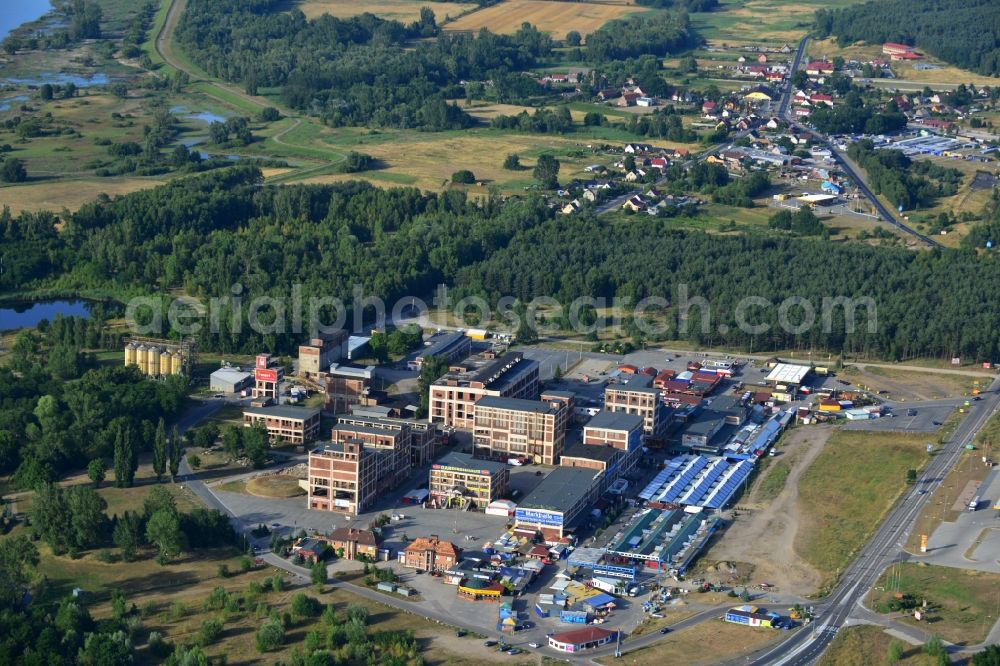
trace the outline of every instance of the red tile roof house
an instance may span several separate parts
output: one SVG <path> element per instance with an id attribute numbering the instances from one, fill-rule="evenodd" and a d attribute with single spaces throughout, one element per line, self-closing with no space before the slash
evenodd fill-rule
<path id="1" fill-rule="evenodd" d="M 450 542 L 440 540 L 438 536 L 432 535 L 428 538 L 418 538 L 406 546 L 403 552 L 403 565 L 410 568 L 426 571 L 432 571 L 445 570 L 453 567 L 459 562 L 462 550 Z"/>
<path id="2" fill-rule="evenodd" d="M 811 76 L 817 76 L 827 74 L 832 74 L 835 70 L 834 66 L 831 62 L 823 61 L 815 61 L 807 64 L 805 69 L 807 74 Z"/>
<path id="3" fill-rule="evenodd" d="M 822 104 L 828 106 L 833 106 L 833 100 L 832 96 L 825 94 L 813 94 L 809 98 L 813 105 L 818 105 Z"/>
<path id="4" fill-rule="evenodd" d="M 707 115 L 715 112 L 718 106 L 716 102 L 712 101 L 705 101 L 702 106 L 702 112 Z"/>
<path id="5" fill-rule="evenodd" d="M 895 56 L 905 55 L 914 51 L 914 47 L 904 44 L 889 42 L 887 42 L 882 45 L 882 52 L 884 55 Z"/>

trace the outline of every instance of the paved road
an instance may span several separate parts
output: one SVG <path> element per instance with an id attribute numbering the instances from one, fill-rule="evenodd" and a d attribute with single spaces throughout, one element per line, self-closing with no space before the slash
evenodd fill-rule
<path id="1" fill-rule="evenodd" d="M 910 558 L 902 549 L 914 522 L 931 495 L 909 492 L 898 502 L 869 541 L 841 576 L 840 582 L 829 599 L 816 606 L 819 612 L 811 630 L 800 632 L 778 646 L 757 654 L 750 663 L 756 666 L 802 666 L 813 663 L 822 653 L 851 616 L 859 613 L 859 607 L 865 595 L 885 569 L 892 564 Z M 971 440 L 1000 405 L 1000 379 L 997 379 L 938 453 L 930 462 L 918 480 L 918 487 L 942 479 L 959 459 L 965 443 Z"/>
<path id="2" fill-rule="evenodd" d="M 830 142 L 826 140 L 826 147 L 830 149 L 834 159 L 857 187 L 859 191 L 867 197 L 884 220 L 904 232 L 911 235 L 932 247 L 942 247 L 940 243 L 929 237 L 918 232 L 914 229 L 896 219 L 894 215 L 875 195 L 868 186 L 861 168 L 854 164 L 846 154 L 840 151 Z"/>
<path id="3" fill-rule="evenodd" d="M 793 90 L 792 77 L 799 67 L 807 44 L 811 36 L 807 33 L 800 41 L 788 75 L 777 115 L 780 117 L 786 116 L 789 106 Z"/>
<path id="4" fill-rule="evenodd" d="M 801 59 L 811 35 L 807 34 L 800 42 L 788 76 L 788 83 L 783 93 L 778 115 L 785 118 L 791 126 L 815 136 L 830 149 L 833 157 L 848 176 L 856 185 L 861 193 L 871 202 L 885 221 L 904 232 L 913 236 L 932 247 L 941 247 L 939 243 L 897 220 L 894 215 L 874 194 L 868 186 L 862 171 L 850 159 L 835 148 L 826 137 L 798 123 L 790 112 L 790 99 L 793 87 L 791 82 L 793 76 L 801 64 Z"/>

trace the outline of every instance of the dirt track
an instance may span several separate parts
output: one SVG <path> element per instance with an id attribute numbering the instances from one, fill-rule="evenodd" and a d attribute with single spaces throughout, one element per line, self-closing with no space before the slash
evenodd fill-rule
<path id="1" fill-rule="evenodd" d="M 752 584 L 764 582 L 777 587 L 780 593 L 802 596 L 815 592 L 820 582 L 819 574 L 796 555 L 793 545 L 800 519 L 797 487 L 798 479 L 817 457 L 833 431 L 830 427 L 811 426 L 792 430 L 780 441 L 781 457 L 790 463 L 791 471 L 782 490 L 775 500 L 765 503 L 756 499 L 757 488 L 739 505 L 747 510 L 740 511 L 738 518 L 706 556 L 707 560 L 750 563 L 755 567 Z"/>

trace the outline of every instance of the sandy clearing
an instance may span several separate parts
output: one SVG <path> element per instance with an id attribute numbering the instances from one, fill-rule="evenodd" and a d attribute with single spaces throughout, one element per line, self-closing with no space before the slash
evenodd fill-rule
<path id="1" fill-rule="evenodd" d="M 798 505 L 798 479 L 817 457 L 833 431 L 831 427 L 814 426 L 794 429 L 787 433 L 779 443 L 784 457 L 791 465 L 791 471 L 781 492 L 774 501 L 766 504 L 755 500 L 756 489 L 740 504 L 741 510 L 737 519 L 704 558 L 708 560 L 752 563 L 755 567 L 753 583 L 764 581 L 777 587 L 782 594 L 806 595 L 815 592 L 821 581 L 819 573 L 795 554 L 793 543 L 801 518 Z"/>

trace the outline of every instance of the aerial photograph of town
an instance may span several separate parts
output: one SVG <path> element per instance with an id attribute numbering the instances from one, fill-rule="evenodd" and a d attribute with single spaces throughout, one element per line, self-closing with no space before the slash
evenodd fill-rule
<path id="1" fill-rule="evenodd" d="M 608 666 L 1000 666 L 1000 306 L 1000 0 L 0 0 L 0 666 L 449 666 L 582 664 Z"/>

